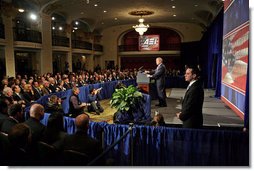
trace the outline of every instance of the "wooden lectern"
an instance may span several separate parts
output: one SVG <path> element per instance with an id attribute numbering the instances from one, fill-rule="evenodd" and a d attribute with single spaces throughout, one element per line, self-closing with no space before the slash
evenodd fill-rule
<path id="1" fill-rule="evenodd" d="M 150 90 L 149 86 L 150 82 L 150 78 L 148 78 L 146 74 L 144 72 L 138 71 L 136 79 L 137 85 L 138 83 L 138 88 L 143 92 L 149 94 Z"/>

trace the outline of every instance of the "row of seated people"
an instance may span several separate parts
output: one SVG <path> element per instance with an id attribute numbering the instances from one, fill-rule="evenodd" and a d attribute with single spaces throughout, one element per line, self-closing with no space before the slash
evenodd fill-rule
<path id="1" fill-rule="evenodd" d="M 70 89 L 74 87 L 80 87 L 88 84 L 103 83 L 105 82 L 118 80 L 135 79 L 136 77 L 137 71 L 127 70 L 123 71 L 109 70 L 100 71 L 100 72 L 101 73 L 84 71 L 77 73 L 69 73 L 68 75 L 64 74 L 62 75 L 58 73 L 54 75 L 52 73 L 48 73 L 41 76 L 36 75 L 32 76 L 31 75 L 29 79 L 26 74 L 23 79 L 20 75 L 15 76 L 17 77 L 16 78 L 10 77 L 12 78 L 5 78 L 1 81 L 0 88 L 0 92 L 2 92 L 5 87 L 9 87 L 12 88 L 16 85 L 17 85 L 21 88 L 21 92 L 22 94 L 25 90 L 24 91 L 26 83 L 27 84 L 31 85 L 32 89 L 31 91 L 35 94 L 35 100 L 36 100 L 41 96 L 46 95 L 57 92 L 64 91 Z"/>
<path id="2" fill-rule="evenodd" d="M 77 130 L 75 134 L 68 135 L 64 130 L 63 124 L 63 114 L 56 112 L 50 114 L 47 125 L 45 127 L 40 121 L 44 115 L 44 107 L 39 104 L 33 104 L 30 109 L 30 118 L 22 122 L 19 117 L 22 115 L 22 108 L 17 104 L 10 106 L 10 116 L 6 120 L 2 119 L 1 128 L 1 132 L 3 132 L 7 135 L 4 141 L 2 137 L 0 150 L 1 154 L 1 165 L 8 165 L 12 166 L 25 165 L 29 166 L 30 165 L 85 165 L 90 162 L 102 152 L 101 143 L 95 139 L 91 138 L 86 134 L 89 127 L 89 115 L 83 114 L 78 115 L 75 119 L 75 123 Z M 71 150 L 82 154 L 87 158 L 79 163 L 76 162 L 72 163 L 65 161 L 66 157 L 64 153 Z M 47 152 L 40 149 L 46 146 L 41 144 L 45 144 L 51 148 L 50 155 L 42 154 Z M 94 165 L 104 165 L 103 160 L 99 160 Z"/>
<path id="3" fill-rule="evenodd" d="M 10 104 L 18 103 L 24 106 L 31 106 L 29 105 L 40 98 L 40 97 L 54 93 L 59 92 L 65 91 L 73 88 L 74 87 L 80 87 L 89 84 L 99 83 L 109 81 L 119 80 L 126 79 L 135 79 L 135 72 L 124 71 L 124 72 L 111 70 L 107 70 L 104 74 L 100 73 L 81 72 L 77 74 L 71 73 L 68 75 L 64 74 L 62 75 L 58 73 L 54 75 L 50 73 L 42 76 L 38 76 L 36 75 L 29 78 L 26 77 L 22 79 L 20 75 L 17 75 L 17 78 L 5 78 L 1 81 L 0 90 L 0 96 L 6 97 L 9 101 Z M 110 78 L 105 80 L 104 81 L 104 77 Z M 90 81 L 94 79 L 98 81 Z M 98 80 L 96 79 L 101 78 Z"/>

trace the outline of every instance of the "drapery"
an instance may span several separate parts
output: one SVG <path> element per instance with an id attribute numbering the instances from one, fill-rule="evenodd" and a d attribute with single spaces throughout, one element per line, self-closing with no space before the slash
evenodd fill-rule
<path id="1" fill-rule="evenodd" d="M 248 134 L 240 131 L 214 130 L 182 129 L 184 128 L 157 127 L 147 126 L 135 126 L 133 130 L 134 148 L 134 166 L 244 166 L 249 165 L 249 139 Z M 131 138 L 127 136 L 117 147 L 113 149 L 116 156 L 114 156 L 117 161 L 117 165 L 131 165 L 125 162 L 130 160 L 130 147 L 129 143 Z M 126 129 L 127 125 L 121 126 L 110 125 L 108 126 L 104 126 L 104 134 L 106 145 L 107 146 L 113 142 L 113 139 L 117 139 Z M 118 155 L 120 151 L 122 155 Z"/>
<path id="2" fill-rule="evenodd" d="M 223 129 L 190 129 L 171 127 L 159 127 L 139 125 L 134 125 L 133 130 L 133 140 L 134 144 L 133 151 L 134 161 L 133 159 L 134 166 L 249 166 L 249 134 L 238 130 L 228 129 L 226 127 Z M 122 136 L 127 131 L 129 127 L 128 125 L 110 124 L 103 122 L 90 122 L 88 133 L 88 135 L 102 142 L 104 149 L 105 150 Z M 114 165 L 123 166 L 129 166 L 131 162 L 131 145 L 130 147 L 131 137 L 129 133 L 127 136 L 109 151 L 104 157 L 106 159 L 113 159 Z M 75 132 L 74 118 L 64 117 L 65 128 L 70 135 Z M 44 120 L 41 122 L 45 124 L 49 114 L 45 114 Z"/>
<path id="3" fill-rule="evenodd" d="M 223 28 L 223 9 L 222 9 L 215 19 L 212 24 L 205 33 L 202 38 L 200 42 L 201 48 L 202 46 L 200 53 L 201 52 L 200 56 L 204 59 L 204 65 L 202 69 L 204 77 L 205 85 L 206 88 L 216 88 L 216 97 L 220 97 L 221 73 L 222 50 L 222 46 Z M 215 75 L 215 80 L 214 78 Z"/>

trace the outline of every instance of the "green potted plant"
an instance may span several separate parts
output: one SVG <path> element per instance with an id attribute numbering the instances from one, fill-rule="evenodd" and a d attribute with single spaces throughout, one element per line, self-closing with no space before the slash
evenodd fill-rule
<path id="1" fill-rule="evenodd" d="M 128 123 L 133 121 L 134 120 L 133 113 L 139 106 L 139 103 L 142 101 L 143 97 L 142 93 L 138 91 L 138 89 L 132 85 L 131 85 L 127 87 L 122 87 L 118 89 L 117 88 L 113 94 L 112 95 L 112 100 L 111 98 L 110 103 L 111 107 L 113 107 L 117 109 L 117 111 L 114 115 L 114 119 L 113 117 L 115 123 Z"/>

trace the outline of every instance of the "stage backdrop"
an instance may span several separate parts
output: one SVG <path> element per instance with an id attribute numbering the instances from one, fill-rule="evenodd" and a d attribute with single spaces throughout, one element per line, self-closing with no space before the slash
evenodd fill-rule
<path id="1" fill-rule="evenodd" d="M 249 29 L 249 0 L 226 0 L 224 3 L 224 17 L 223 40 L 223 44 L 222 67 L 222 76 L 221 95 L 221 99 L 228 105 L 229 105 L 243 120 L 247 103 L 246 105 L 246 87 L 248 83 L 247 80 L 248 59 Z"/>

